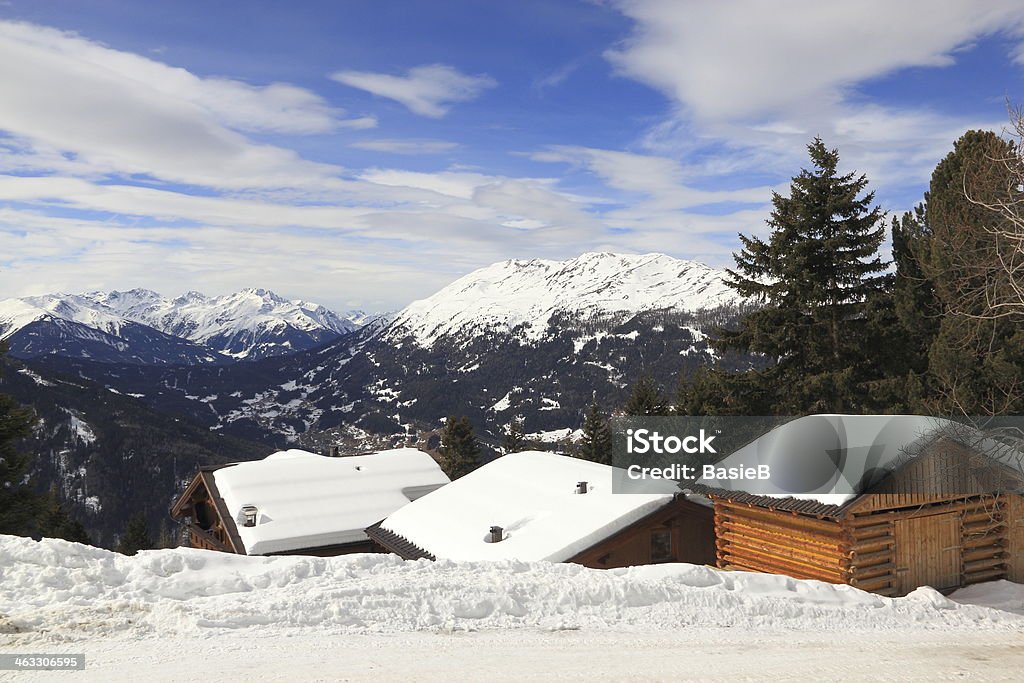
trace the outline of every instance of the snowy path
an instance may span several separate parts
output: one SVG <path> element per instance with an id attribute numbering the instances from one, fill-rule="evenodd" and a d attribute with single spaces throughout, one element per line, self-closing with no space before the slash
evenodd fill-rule
<path id="1" fill-rule="evenodd" d="M 130 558 L 76 544 L 0 536 L 0 653 L 86 653 L 87 671 L 0 674 L 0 680 L 339 680 L 765 680 L 951 680 L 1020 680 L 1024 665 L 1024 586 L 1000 581 L 962 590 L 949 599 L 928 588 L 904 598 L 888 599 L 843 586 L 678 564 L 604 571 L 563 564 L 507 562 L 405 562 L 387 555 L 356 555 L 336 558 L 242 557 L 194 550 L 152 551 Z"/>
<path id="2" fill-rule="evenodd" d="M 780 632 L 749 631 L 740 629 L 691 629 L 665 632 L 495 631 L 476 633 L 419 633 L 384 635 L 266 636 L 241 631 L 226 636 L 136 640 L 108 639 L 60 647 L 62 651 L 86 652 L 88 666 L 84 672 L 22 672 L 0 676 L 0 680 L 35 681 L 63 680 L 70 681 L 286 681 L 337 680 L 366 681 L 632 681 L 688 680 L 707 681 L 769 680 L 774 681 L 941 681 L 945 680 L 1020 681 L 1024 663 L 1024 637 L 1019 634 L 915 633 L 911 634 Z"/>

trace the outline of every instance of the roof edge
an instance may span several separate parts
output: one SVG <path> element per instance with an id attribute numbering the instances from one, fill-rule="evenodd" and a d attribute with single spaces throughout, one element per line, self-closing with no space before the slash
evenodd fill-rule
<path id="1" fill-rule="evenodd" d="M 778 510 L 822 518 L 839 519 L 850 503 L 859 498 L 859 496 L 842 505 L 827 504 L 811 499 L 799 499 L 792 497 L 780 497 L 752 494 L 742 491 L 734 491 L 698 484 L 691 484 L 686 487 L 691 492 L 736 503 L 741 503 L 771 510 Z"/>
<path id="2" fill-rule="evenodd" d="M 369 538 L 387 550 L 407 560 L 427 559 L 433 561 L 437 560 L 434 555 L 399 534 L 383 528 L 382 525 L 385 520 L 381 520 L 363 530 Z"/>

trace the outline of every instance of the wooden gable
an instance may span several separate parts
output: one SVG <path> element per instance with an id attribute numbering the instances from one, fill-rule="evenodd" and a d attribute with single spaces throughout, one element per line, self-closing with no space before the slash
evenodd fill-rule
<path id="1" fill-rule="evenodd" d="M 229 513 L 216 485 L 212 469 L 203 468 L 199 471 L 171 509 L 171 516 L 176 519 L 189 519 L 188 527 L 192 547 L 242 554 L 247 554 L 238 533 L 237 528 Z"/>
<path id="2" fill-rule="evenodd" d="M 936 441 L 915 457 L 910 457 L 899 467 L 843 509 L 844 515 L 861 514 L 871 511 L 904 508 L 1024 489 L 1024 474 L 955 441 L 943 438 Z"/>

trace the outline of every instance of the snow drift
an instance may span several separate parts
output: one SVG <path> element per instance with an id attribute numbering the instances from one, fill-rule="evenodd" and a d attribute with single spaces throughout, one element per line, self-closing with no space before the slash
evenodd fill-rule
<path id="1" fill-rule="evenodd" d="M 318 633 L 390 633 L 429 630 L 533 629 L 662 630 L 701 626 L 842 631 L 863 630 L 1019 630 L 1024 627 L 1023 615 L 977 604 L 962 604 L 925 587 L 902 599 L 885 598 L 846 586 L 680 564 L 597 571 L 565 563 L 403 561 L 394 556 L 362 554 L 334 558 L 237 556 L 192 549 L 149 551 L 132 558 L 69 542 L 0 536 L 0 634 L 0 645 L 42 640 L 71 641 L 113 636 L 190 636 L 249 628 L 260 634 L 298 632 L 311 627 Z M 972 601 L 994 605 L 1024 607 L 1023 587 L 1002 582 L 969 589 Z"/>

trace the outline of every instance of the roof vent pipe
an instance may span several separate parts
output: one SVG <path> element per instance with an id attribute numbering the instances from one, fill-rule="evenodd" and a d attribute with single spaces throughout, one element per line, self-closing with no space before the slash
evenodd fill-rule
<path id="1" fill-rule="evenodd" d="M 588 491 L 588 482 L 582 481 L 577 483 L 575 493 L 578 494 L 586 494 Z"/>
<path id="2" fill-rule="evenodd" d="M 241 509 L 241 511 L 244 516 L 244 527 L 252 527 L 256 526 L 257 521 L 258 509 L 255 505 L 244 505 Z"/>
<path id="3" fill-rule="evenodd" d="M 490 530 L 490 542 L 495 543 L 503 541 L 503 528 L 499 526 L 491 526 L 489 532 Z"/>

